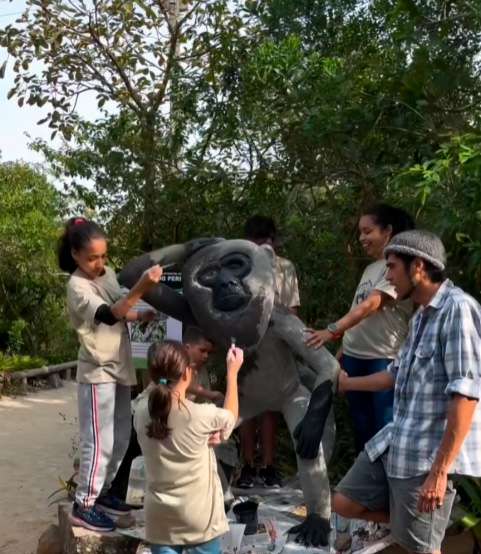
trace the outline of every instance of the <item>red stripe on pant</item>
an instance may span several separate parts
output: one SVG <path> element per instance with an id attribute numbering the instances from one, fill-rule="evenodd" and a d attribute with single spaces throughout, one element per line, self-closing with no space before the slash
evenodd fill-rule
<path id="1" fill-rule="evenodd" d="M 90 504 L 90 500 L 94 493 L 95 480 L 98 469 L 101 449 L 100 448 L 100 436 L 98 422 L 98 411 L 97 392 L 95 385 L 91 385 L 92 401 L 92 424 L 93 442 L 94 450 L 93 454 L 94 462 L 91 467 L 90 477 L 89 475 L 88 493 L 84 502 Z M 88 508 L 92 506 L 84 506 Z"/>

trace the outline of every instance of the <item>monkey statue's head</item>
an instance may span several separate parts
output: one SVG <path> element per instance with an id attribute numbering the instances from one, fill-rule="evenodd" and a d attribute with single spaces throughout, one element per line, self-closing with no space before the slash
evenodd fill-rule
<path id="1" fill-rule="evenodd" d="M 183 288 L 185 296 L 199 325 L 218 343 L 227 347 L 234 336 L 238 345 L 245 348 L 256 345 L 264 335 L 270 319 L 274 302 L 275 290 L 274 265 L 274 254 L 271 248 L 257 245 L 245 240 L 223 240 L 196 250 L 186 261 L 183 267 Z"/>

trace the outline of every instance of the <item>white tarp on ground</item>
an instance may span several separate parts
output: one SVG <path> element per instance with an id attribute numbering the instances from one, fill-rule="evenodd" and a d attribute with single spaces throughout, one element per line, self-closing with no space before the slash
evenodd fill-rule
<path id="1" fill-rule="evenodd" d="M 237 525 L 232 511 L 229 512 L 228 517 L 231 524 L 231 533 L 223 537 L 223 544 L 224 554 L 260 554 L 264 553 L 285 554 L 301 553 L 306 554 L 331 554 L 335 552 L 333 546 L 322 548 L 305 547 L 288 540 L 287 530 L 302 521 L 305 511 L 301 489 L 285 485 L 282 489 L 272 491 L 264 488 L 249 489 L 249 499 L 256 500 L 259 504 L 258 514 L 259 530 L 256 535 L 243 536 L 239 551 L 237 537 L 244 526 Z M 389 536 L 375 542 L 364 548 L 356 551 L 356 554 L 374 554 L 383 550 L 393 542 Z M 118 530 L 122 533 L 144 540 L 143 512 L 140 510 L 136 512 L 137 526 L 131 529 Z M 277 537 L 274 545 L 265 527 L 269 527 L 269 522 L 275 527 Z M 240 493 L 245 495 L 246 491 L 241 491 L 237 489 L 234 493 Z M 147 546 L 144 551 L 146 554 L 150 551 Z M 246 496 L 238 498 L 246 501 Z M 351 528 L 356 529 L 356 521 Z M 335 528 L 333 519 L 332 527 Z M 331 539 L 334 540 L 334 532 Z"/>

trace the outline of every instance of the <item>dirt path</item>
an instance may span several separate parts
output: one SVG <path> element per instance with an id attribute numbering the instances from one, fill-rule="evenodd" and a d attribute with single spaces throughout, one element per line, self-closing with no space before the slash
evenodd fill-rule
<path id="1" fill-rule="evenodd" d="M 69 478 L 72 472 L 72 441 L 76 435 L 77 425 L 76 384 L 70 381 L 61 389 L 39 391 L 22 397 L 0 399 L 0 554 L 30 554 L 36 552 L 38 538 L 50 523 L 56 523 L 56 505 L 49 508 L 47 498 L 49 494 L 60 487 L 58 477 Z"/>

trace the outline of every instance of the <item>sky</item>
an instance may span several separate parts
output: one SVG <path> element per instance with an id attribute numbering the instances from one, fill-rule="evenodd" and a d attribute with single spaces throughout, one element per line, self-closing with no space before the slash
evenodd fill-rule
<path id="1" fill-rule="evenodd" d="M 47 125 L 37 125 L 37 121 L 45 117 L 49 110 L 47 105 L 42 108 L 31 106 L 18 107 L 15 99 L 7 100 L 7 95 L 13 83 L 14 77 L 13 68 L 13 61 L 10 57 L 7 63 L 7 68 L 5 78 L 0 80 L 0 162 L 21 160 L 31 163 L 43 163 L 43 156 L 29 149 L 28 145 L 35 137 L 50 140 L 51 131 Z M 0 28 L 14 22 L 25 8 L 25 0 L 0 0 Z M 95 119 L 99 114 L 93 102 L 80 102 L 78 108 L 80 115 L 89 119 Z M 0 67 L 9 55 L 4 49 L 0 49 Z M 53 144 L 61 144 L 57 140 Z"/>

